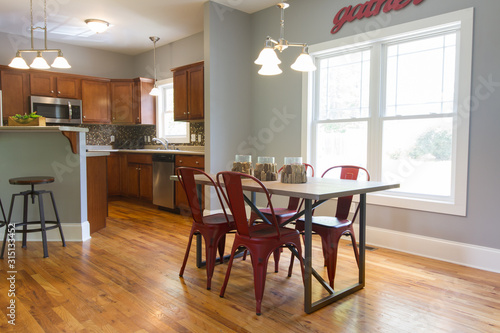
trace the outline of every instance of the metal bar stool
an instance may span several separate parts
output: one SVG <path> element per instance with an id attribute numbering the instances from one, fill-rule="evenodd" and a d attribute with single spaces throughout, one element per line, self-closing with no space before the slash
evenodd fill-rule
<path id="1" fill-rule="evenodd" d="M 0 209 L 2 214 L 1 218 L 3 219 L 1 220 L 0 221 L 0 228 L 4 226 L 5 224 L 6 226 L 7 220 L 5 214 L 5 212 L 2 204 L 1 197 L 0 199 Z"/>
<path id="2" fill-rule="evenodd" d="M 9 179 L 9 183 L 13 185 L 30 185 L 31 189 L 17 194 L 13 194 L 10 207 L 9 215 L 7 221 L 7 225 L 14 224 L 15 232 L 23 234 L 22 243 L 22 247 L 26 248 L 27 233 L 36 232 L 41 232 L 43 245 L 44 258 L 48 257 L 47 240 L 46 231 L 52 229 L 59 228 L 63 248 L 65 246 L 65 242 L 61 225 L 54 198 L 52 191 L 46 190 L 34 190 L 35 185 L 45 184 L 54 182 L 54 177 L 47 177 L 41 176 L 39 177 L 22 177 Z M 12 212 L 16 196 L 24 196 L 23 217 L 23 222 L 13 223 L 11 220 Z M 47 193 L 50 194 L 55 215 L 57 221 L 46 221 L 45 218 L 43 202 L 43 194 Z M 35 196 L 38 196 L 39 210 L 39 221 L 28 221 L 28 197 L 31 196 L 33 205 L 35 202 Z M 7 238 L 7 230 L 10 228 L 6 228 L 5 230 L 1 255 L 0 254 L 0 259 L 3 259 Z M 40 228 L 34 229 L 28 229 L 28 225 L 40 225 Z M 22 227 L 22 229 L 17 229 L 18 227 Z"/>

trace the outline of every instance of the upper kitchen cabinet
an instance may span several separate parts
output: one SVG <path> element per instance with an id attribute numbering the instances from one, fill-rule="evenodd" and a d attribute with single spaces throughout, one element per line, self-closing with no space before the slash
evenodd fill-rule
<path id="1" fill-rule="evenodd" d="M 202 62 L 192 64 L 172 69 L 173 74 L 174 96 L 174 120 L 179 120 L 183 121 L 190 120 L 204 120 L 204 63 Z"/>
<path id="2" fill-rule="evenodd" d="M 110 79 L 84 79 L 81 84 L 82 86 L 82 104 L 83 122 L 86 123 L 103 124 L 110 123 L 111 118 L 110 111 Z"/>
<path id="3" fill-rule="evenodd" d="M 156 97 L 149 94 L 154 86 L 154 80 L 149 78 L 141 78 L 143 77 L 134 79 L 134 104 L 136 112 L 136 117 L 137 123 L 141 124 L 145 124 L 152 125 L 156 124 Z"/>
<path id="4" fill-rule="evenodd" d="M 149 124 L 154 125 L 156 121 L 156 101 L 154 96 L 148 95 L 154 84 L 154 79 L 144 78 L 135 78 L 137 79 L 111 80 L 111 103 L 112 123 L 117 124 Z"/>
<path id="5" fill-rule="evenodd" d="M 3 116 L 5 119 L 9 116 L 13 116 L 16 114 L 24 114 L 30 112 L 29 101 L 29 74 L 26 72 L 16 70 L 2 69 L 0 71 L 0 89 L 2 92 L 2 108 Z"/>
<path id="6" fill-rule="evenodd" d="M 81 99 L 81 79 L 57 73 L 30 73 L 30 89 L 31 95 L 40 96 L 44 96 L 75 99 Z"/>
<path id="7" fill-rule="evenodd" d="M 129 79 L 127 80 L 112 80 L 110 84 L 111 94 L 111 120 L 113 124 L 136 124 L 136 117 L 134 113 L 133 99 L 134 85 L 134 81 Z"/>

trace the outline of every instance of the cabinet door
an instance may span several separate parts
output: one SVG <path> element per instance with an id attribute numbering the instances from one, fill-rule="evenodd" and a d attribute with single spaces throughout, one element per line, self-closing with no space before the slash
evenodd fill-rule
<path id="1" fill-rule="evenodd" d="M 187 70 L 183 70 L 178 72 L 174 72 L 173 76 L 174 96 L 174 121 L 183 120 L 187 120 L 188 118 L 188 74 Z"/>
<path id="2" fill-rule="evenodd" d="M 153 194 L 152 165 L 142 164 L 141 163 L 140 167 L 139 196 L 144 199 L 151 201 L 153 200 Z"/>
<path id="3" fill-rule="evenodd" d="M 109 80 L 82 80 L 82 101 L 83 123 L 110 123 L 110 95 Z"/>
<path id="4" fill-rule="evenodd" d="M 4 119 L 8 119 L 8 116 L 13 116 L 16 114 L 24 114 L 30 112 L 29 101 L 29 74 L 23 71 L 9 70 L 2 70 L 0 73 L 0 79 L 2 94 L 2 110 Z"/>
<path id="5" fill-rule="evenodd" d="M 191 120 L 199 120 L 204 118 L 204 68 L 202 64 L 198 66 L 194 67 L 189 70 L 188 100 L 189 118 Z M 175 94 L 175 88 L 174 91 Z"/>
<path id="6" fill-rule="evenodd" d="M 134 82 L 130 80 L 131 81 L 112 81 L 110 85 L 111 89 L 111 101 L 112 123 L 121 124 L 136 124 L 136 116 L 134 115 L 133 94 L 134 86 Z"/>
<path id="7" fill-rule="evenodd" d="M 107 158 L 107 174 L 108 192 L 108 196 L 116 196 L 121 194 L 120 159 L 120 155 L 115 153 L 111 153 Z"/>
<path id="8" fill-rule="evenodd" d="M 152 125 L 156 125 L 156 97 L 149 94 L 154 86 L 154 80 L 147 78 L 138 78 L 134 79 L 135 85 L 134 87 L 135 91 L 134 98 L 135 98 L 134 102 L 136 119 L 136 123 Z"/>
<path id="9" fill-rule="evenodd" d="M 87 157 L 87 201 L 88 219 L 90 226 L 90 233 L 100 230 L 106 226 L 107 208 L 106 170 L 106 157 L 103 156 L 99 157 Z"/>
<path id="10" fill-rule="evenodd" d="M 31 95 L 40 96 L 47 96 L 52 97 L 56 96 L 55 91 L 55 78 L 52 74 L 44 73 L 30 73 L 30 91 Z"/>
<path id="11" fill-rule="evenodd" d="M 77 99 L 81 99 L 81 80 L 77 78 L 68 77 L 60 76 L 56 76 L 56 96 L 62 98 Z"/>
<path id="12" fill-rule="evenodd" d="M 133 163 L 129 163 L 127 167 L 127 173 L 126 171 L 127 178 L 126 195 L 132 197 L 139 197 L 139 181 L 140 183 L 139 175 L 139 171 L 140 165 L 138 164 Z"/>

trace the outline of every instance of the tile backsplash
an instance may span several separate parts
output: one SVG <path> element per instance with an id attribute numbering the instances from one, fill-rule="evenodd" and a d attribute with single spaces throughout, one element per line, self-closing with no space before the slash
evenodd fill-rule
<path id="1" fill-rule="evenodd" d="M 147 142 L 149 137 L 152 141 L 152 138 L 156 137 L 156 125 L 91 125 L 85 124 L 80 126 L 82 127 L 90 129 L 86 136 L 86 141 L 87 145 L 112 145 L 111 140 L 111 136 L 115 136 L 115 142 L 119 144 L 127 143 L 133 146 L 138 146 L 142 143 L 155 144 L 151 142 Z M 190 124 L 191 134 L 196 134 L 196 137 L 201 134 L 202 142 L 193 142 L 184 144 L 182 145 L 199 146 L 204 146 L 205 139 L 204 136 L 204 122 L 194 122 Z"/>

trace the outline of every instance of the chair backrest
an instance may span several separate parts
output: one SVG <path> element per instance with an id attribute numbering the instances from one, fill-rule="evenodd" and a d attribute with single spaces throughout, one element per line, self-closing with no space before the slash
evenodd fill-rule
<path id="1" fill-rule="evenodd" d="M 242 179 L 247 179 L 258 184 L 261 189 L 259 192 L 263 192 L 266 196 L 271 213 L 271 218 L 269 221 L 276 229 L 279 238 L 280 236 L 279 227 L 276 218 L 270 195 L 266 187 L 261 181 L 254 177 L 243 173 L 227 171 L 217 173 L 217 184 L 220 188 L 223 196 L 228 203 L 233 217 L 236 224 L 237 232 L 241 235 L 250 236 L 250 227 L 251 223 L 247 216 L 246 206 L 244 197 Z"/>
<path id="2" fill-rule="evenodd" d="M 338 166 L 330 167 L 325 171 L 321 177 L 324 179 L 325 175 L 334 173 L 334 171 L 340 171 L 340 179 L 346 179 L 357 180 L 359 176 L 360 170 L 364 171 L 366 173 L 366 177 L 369 182 L 370 176 L 369 172 L 365 168 L 357 166 L 347 165 L 340 165 Z M 340 220 L 347 219 L 348 217 L 353 196 L 348 196 L 344 197 L 337 198 L 337 208 L 335 216 L 337 218 Z M 352 221 L 354 221 L 358 213 L 359 209 L 359 204 L 354 215 Z"/>
<path id="3" fill-rule="evenodd" d="M 198 188 L 195 181 L 195 175 L 198 174 L 203 175 L 207 180 L 211 182 L 215 190 L 221 206 L 223 212 L 227 220 L 227 215 L 224 203 L 221 198 L 219 190 L 215 182 L 208 174 L 201 170 L 193 168 L 187 167 L 180 167 L 176 169 L 176 173 L 181 184 L 186 194 L 187 198 L 191 211 L 193 219 L 197 223 L 203 224 L 203 215 L 202 202 L 201 197 L 202 193 L 199 193 Z"/>
<path id="4" fill-rule="evenodd" d="M 301 201 L 299 198 L 294 197 L 290 197 L 289 200 L 287 209 L 290 210 L 294 210 L 299 211 L 304 202 L 303 198 Z M 314 169 L 312 165 L 307 163 L 303 163 L 304 166 L 305 164 L 306 174 L 310 169 L 311 173 L 311 177 L 314 177 Z M 283 170 L 283 165 L 278 171 L 279 174 Z"/>

